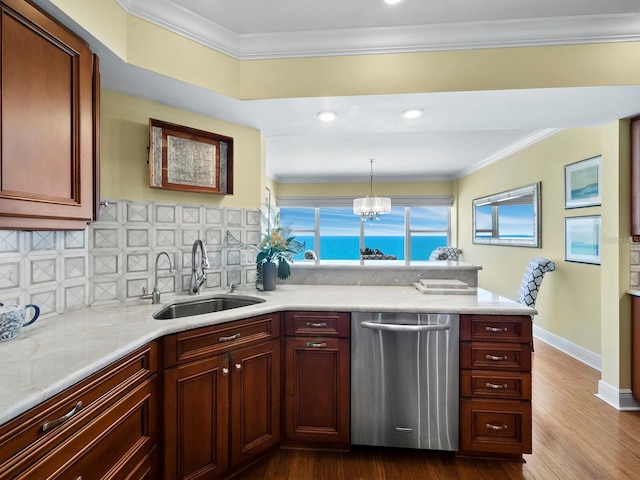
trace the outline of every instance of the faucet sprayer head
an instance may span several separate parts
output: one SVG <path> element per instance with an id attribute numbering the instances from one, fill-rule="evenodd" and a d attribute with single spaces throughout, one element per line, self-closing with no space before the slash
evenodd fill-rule
<path id="1" fill-rule="evenodd" d="M 202 250 L 201 267 L 203 270 L 211 268 L 210 267 L 210 263 L 208 257 L 208 256 L 204 243 L 201 244 Z"/>

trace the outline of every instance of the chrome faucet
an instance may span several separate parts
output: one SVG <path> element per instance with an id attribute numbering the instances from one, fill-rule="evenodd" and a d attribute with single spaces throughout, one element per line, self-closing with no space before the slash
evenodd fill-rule
<path id="1" fill-rule="evenodd" d="M 197 239 L 194 243 L 192 249 L 192 273 L 189 292 L 191 295 L 195 295 L 199 293 L 202 286 L 206 281 L 206 269 L 210 268 L 209 260 L 207 254 L 205 246 L 201 239 Z M 198 248 L 201 250 L 201 258 L 200 265 L 201 275 L 198 275 L 198 267 L 196 261 L 196 256 Z"/>
<path id="2" fill-rule="evenodd" d="M 139 298 L 144 299 L 152 298 L 152 304 L 160 304 L 161 293 L 159 288 L 158 279 L 158 262 L 161 256 L 164 255 L 166 256 L 169 262 L 169 272 L 172 272 L 172 264 L 171 259 L 169 255 L 166 251 L 162 251 L 156 256 L 154 274 L 154 286 L 151 294 L 147 294 L 145 288 L 142 289 L 143 295 Z"/>
<path id="3" fill-rule="evenodd" d="M 229 292 L 227 293 L 238 293 L 238 284 L 236 283 L 231 283 L 229 286 Z"/>

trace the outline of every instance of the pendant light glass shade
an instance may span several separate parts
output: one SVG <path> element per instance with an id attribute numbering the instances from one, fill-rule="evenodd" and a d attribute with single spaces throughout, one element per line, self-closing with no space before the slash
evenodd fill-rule
<path id="1" fill-rule="evenodd" d="M 361 216 L 363 220 L 377 220 L 381 214 L 387 214 L 391 212 L 391 199 L 387 197 L 378 197 L 373 195 L 373 159 L 371 159 L 371 169 L 369 183 L 369 195 L 366 197 L 353 199 L 353 213 Z"/>

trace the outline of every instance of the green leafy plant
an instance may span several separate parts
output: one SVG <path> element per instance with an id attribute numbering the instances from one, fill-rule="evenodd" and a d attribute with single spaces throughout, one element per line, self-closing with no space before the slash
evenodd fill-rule
<path id="1" fill-rule="evenodd" d="M 257 269 L 256 282 L 258 288 L 263 282 L 263 265 L 268 262 L 274 262 L 277 266 L 277 277 L 280 279 L 286 279 L 291 275 L 290 264 L 293 260 L 293 255 L 300 253 L 304 250 L 305 244 L 296 240 L 291 234 L 291 225 L 281 225 L 281 220 L 280 213 L 274 208 L 270 206 L 265 206 L 261 212 L 263 229 L 261 240 L 258 245 L 249 245 L 242 242 L 237 239 L 229 232 L 227 232 L 228 237 L 233 240 L 233 243 L 238 244 L 243 248 L 248 248 L 256 251 L 256 265 Z"/>

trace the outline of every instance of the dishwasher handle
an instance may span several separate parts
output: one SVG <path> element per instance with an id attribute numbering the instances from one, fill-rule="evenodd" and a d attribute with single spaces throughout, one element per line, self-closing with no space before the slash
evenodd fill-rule
<path id="1" fill-rule="evenodd" d="M 376 330 L 380 330 L 400 332 L 417 332 L 440 331 L 448 330 L 452 327 L 449 323 L 443 324 L 415 325 L 392 324 L 367 321 L 359 322 L 362 327 Z"/>

